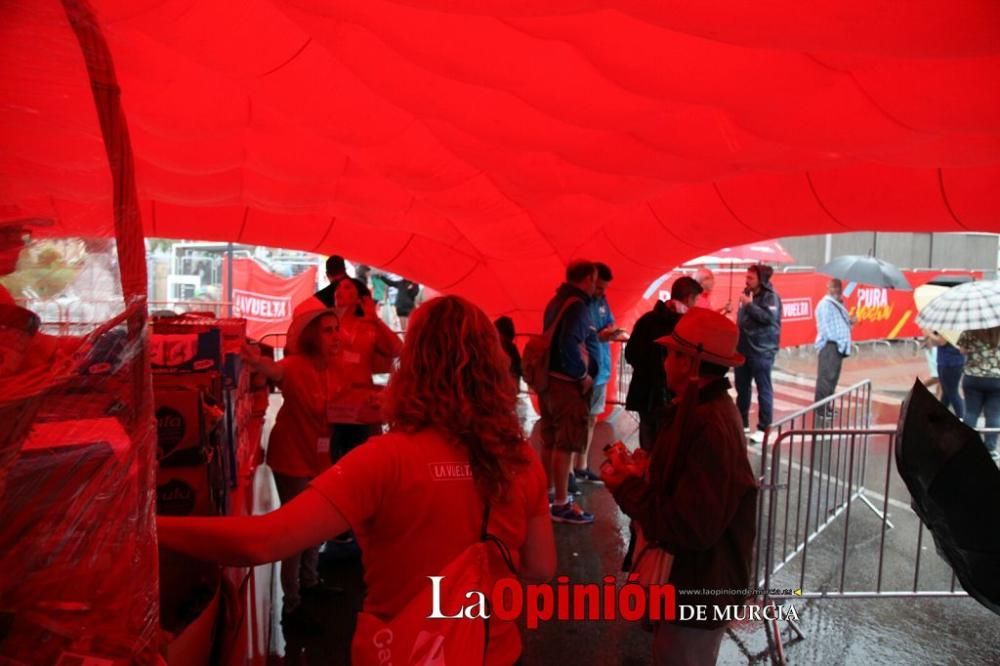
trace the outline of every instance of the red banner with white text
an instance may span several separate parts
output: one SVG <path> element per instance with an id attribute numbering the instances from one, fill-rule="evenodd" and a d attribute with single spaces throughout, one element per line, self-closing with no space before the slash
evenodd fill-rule
<path id="1" fill-rule="evenodd" d="M 316 268 L 312 267 L 294 277 L 286 278 L 274 274 L 262 267 L 255 260 L 239 258 L 233 261 L 233 287 L 232 292 L 233 316 L 247 319 L 247 337 L 259 339 L 268 334 L 285 334 L 292 322 L 292 314 L 296 306 L 313 295 L 316 283 Z M 223 266 L 223 293 L 228 293 L 228 271 Z"/>

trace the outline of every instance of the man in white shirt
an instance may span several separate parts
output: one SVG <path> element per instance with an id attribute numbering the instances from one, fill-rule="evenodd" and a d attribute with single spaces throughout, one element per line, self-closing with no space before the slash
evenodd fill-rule
<path id="1" fill-rule="evenodd" d="M 843 359 L 849 355 L 851 346 L 851 328 L 857 320 L 848 311 L 842 301 L 843 287 L 840 279 L 832 278 L 828 284 L 828 292 L 816 306 L 815 315 L 817 326 L 817 335 L 814 347 L 818 352 L 818 363 L 815 401 L 819 402 L 834 393 L 841 373 Z M 820 415 L 829 418 L 833 412 L 833 404 L 826 404 L 820 411 Z"/>

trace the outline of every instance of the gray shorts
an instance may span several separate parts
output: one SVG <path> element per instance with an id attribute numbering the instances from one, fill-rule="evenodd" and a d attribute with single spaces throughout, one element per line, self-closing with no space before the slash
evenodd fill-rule
<path id="1" fill-rule="evenodd" d="M 593 385 L 592 394 L 590 402 L 589 415 L 592 416 L 599 416 L 605 411 L 606 400 L 607 384 Z"/>

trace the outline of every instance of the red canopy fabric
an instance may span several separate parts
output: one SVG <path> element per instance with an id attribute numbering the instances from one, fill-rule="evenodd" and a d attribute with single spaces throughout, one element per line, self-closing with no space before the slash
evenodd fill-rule
<path id="1" fill-rule="evenodd" d="M 616 271 L 609 294 L 616 309 L 624 312 L 655 277 L 693 257 L 725 247 L 778 236 L 858 230 L 915 231 L 1000 230 L 1000 2 L 975 0 L 947 4 L 909 0 L 873 3 L 869 0 L 660 2 L 580 0 L 388 1 L 224 0 L 93 0 L 93 6 L 113 56 L 136 159 L 136 177 L 145 235 L 238 241 L 338 253 L 474 299 L 493 315 L 512 313 L 522 329 L 538 328 L 538 314 L 572 256 L 601 259 Z M 0 215 L 56 217 L 55 233 L 111 233 L 111 179 L 83 60 L 59 1 L 35 0 L 0 4 Z"/>
<path id="2" fill-rule="evenodd" d="M 773 264 L 794 264 L 795 260 L 778 241 L 771 240 L 730 247 L 724 247 L 709 255 L 700 256 L 685 262 L 684 266 L 727 265 L 731 263 L 744 264 L 762 263 Z"/>

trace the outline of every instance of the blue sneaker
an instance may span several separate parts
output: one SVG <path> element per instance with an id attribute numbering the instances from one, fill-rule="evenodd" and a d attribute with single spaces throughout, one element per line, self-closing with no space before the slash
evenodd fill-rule
<path id="1" fill-rule="evenodd" d="M 575 474 L 571 472 L 569 475 L 568 482 L 567 491 L 569 495 L 579 496 L 583 494 L 576 481 Z"/>
<path id="2" fill-rule="evenodd" d="M 582 511 L 571 499 L 562 505 L 552 505 L 550 508 L 551 519 L 555 522 L 570 524 L 585 525 L 594 523 L 594 514 Z"/>

